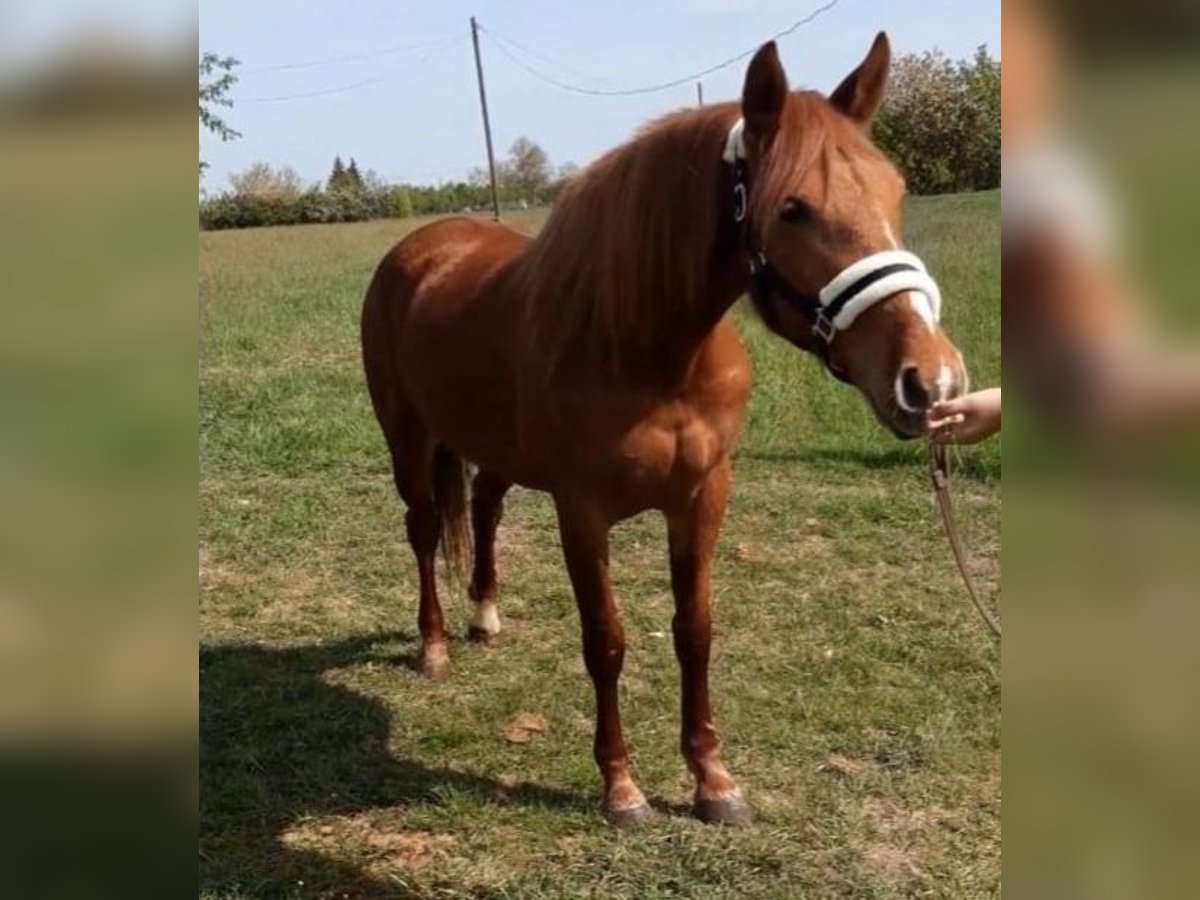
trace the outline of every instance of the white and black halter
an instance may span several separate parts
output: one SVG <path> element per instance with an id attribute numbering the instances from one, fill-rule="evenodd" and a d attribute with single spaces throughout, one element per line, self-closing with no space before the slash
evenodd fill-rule
<path id="1" fill-rule="evenodd" d="M 927 305 L 928 321 L 935 325 L 940 320 L 941 302 L 940 290 L 918 256 L 903 250 L 887 250 L 868 255 L 852 263 L 836 275 L 815 295 L 805 294 L 795 290 L 766 257 L 748 223 L 748 180 L 743 121 L 739 119 L 729 133 L 723 155 L 724 161 L 731 166 L 733 215 L 750 257 L 750 295 L 767 325 L 778 328 L 778 315 L 773 300 L 778 297 L 811 322 L 815 351 L 832 374 L 844 380 L 846 376 L 830 364 L 829 347 L 839 332 L 847 330 L 866 309 L 900 292 L 909 291 Z"/>

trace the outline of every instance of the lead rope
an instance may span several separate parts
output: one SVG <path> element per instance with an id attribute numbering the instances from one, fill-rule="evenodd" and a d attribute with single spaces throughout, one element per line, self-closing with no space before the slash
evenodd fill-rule
<path id="1" fill-rule="evenodd" d="M 983 602 L 966 565 L 965 556 L 953 511 L 953 506 L 949 490 L 949 465 L 945 446 L 930 442 L 930 472 L 933 489 L 945 532 L 958 568 L 970 598 L 980 616 L 998 641 L 1001 637 L 1001 627 L 999 623 Z"/>

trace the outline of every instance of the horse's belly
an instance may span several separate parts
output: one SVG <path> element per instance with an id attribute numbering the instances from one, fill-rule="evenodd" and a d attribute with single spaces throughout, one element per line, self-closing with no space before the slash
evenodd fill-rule
<path id="1" fill-rule="evenodd" d="M 519 450 L 514 387 L 501 371 L 476 367 L 473 363 L 453 364 L 454 355 L 446 354 L 446 365 L 433 364 L 414 368 L 408 382 L 411 397 L 422 419 L 439 441 L 475 465 L 522 484 L 531 479 Z"/>

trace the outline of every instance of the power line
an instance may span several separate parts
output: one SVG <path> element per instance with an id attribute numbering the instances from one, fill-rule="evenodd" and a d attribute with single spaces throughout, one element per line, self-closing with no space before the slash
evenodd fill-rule
<path id="1" fill-rule="evenodd" d="M 591 74 L 574 68 L 518 42 L 509 36 L 501 34 L 493 29 L 480 25 L 479 29 L 486 32 L 493 38 L 508 44 L 512 48 L 542 61 L 561 70 L 588 80 L 603 83 L 612 83 L 610 78 Z"/>
<path id="2" fill-rule="evenodd" d="M 730 66 L 748 57 L 758 50 L 756 46 L 705 69 L 665 82 L 635 88 L 621 89 L 599 89 L 568 83 L 555 78 L 532 66 L 512 53 L 499 35 L 481 25 L 479 29 L 493 39 L 493 44 L 512 62 L 533 76 L 562 90 L 574 93 L 598 96 L 625 96 L 652 93 L 680 86 Z M 787 36 L 837 6 L 841 0 L 829 0 L 825 4 L 817 8 L 803 18 L 771 36 L 768 40 L 777 40 Z"/>
<path id="3" fill-rule="evenodd" d="M 243 74 L 248 74 L 309 68 L 346 62 L 364 60 L 422 50 L 456 36 L 447 35 L 417 44 L 411 44 L 382 48 L 377 50 L 320 59 L 254 67 L 241 70 Z"/>
<path id="4" fill-rule="evenodd" d="M 261 97 L 239 98 L 232 98 L 233 103 L 248 104 L 278 102 L 312 98 L 350 91 L 369 85 L 379 83 L 392 77 L 396 72 L 391 72 L 384 75 L 371 78 L 348 84 L 321 90 L 296 94 Z"/>
<path id="5" fill-rule="evenodd" d="M 448 49 L 467 40 L 467 35 L 460 35 L 437 44 L 428 45 L 424 54 L 410 64 L 399 67 L 381 75 L 346 84 L 313 91 L 274 96 L 230 98 L 234 104 L 246 104 L 280 102 L 311 98 L 346 92 L 382 82 L 422 64 L 427 61 L 430 55 L 437 50 Z"/>

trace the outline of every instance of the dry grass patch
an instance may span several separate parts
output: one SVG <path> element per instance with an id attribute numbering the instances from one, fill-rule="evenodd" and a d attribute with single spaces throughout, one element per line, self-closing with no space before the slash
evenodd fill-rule
<path id="1" fill-rule="evenodd" d="M 398 871 L 416 872 L 435 862 L 445 859 L 460 841 L 455 835 L 405 829 L 402 814 L 387 810 L 377 810 L 359 815 L 329 817 L 299 822 L 280 834 L 280 843 L 289 849 L 316 852 L 333 859 L 362 864 L 374 876 L 383 879 Z"/>

